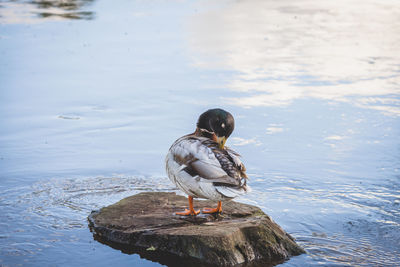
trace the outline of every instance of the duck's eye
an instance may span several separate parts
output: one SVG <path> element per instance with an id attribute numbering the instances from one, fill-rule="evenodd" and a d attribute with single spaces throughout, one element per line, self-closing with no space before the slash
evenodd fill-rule
<path id="1" fill-rule="evenodd" d="M 221 126 L 221 128 L 225 128 L 225 123 L 222 123 Z"/>

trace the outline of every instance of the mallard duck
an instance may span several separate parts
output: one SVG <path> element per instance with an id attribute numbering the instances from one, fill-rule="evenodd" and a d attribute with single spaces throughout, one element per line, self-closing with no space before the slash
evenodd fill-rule
<path id="1" fill-rule="evenodd" d="M 193 206 L 193 198 L 201 198 L 218 201 L 217 208 L 207 208 L 203 209 L 203 213 L 222 213 L 222 201 L 231 199 L 244 194 L 251 189 L 247 184 L 247 178 L 244 165 L 239 158 L 241 156 L 231 149 L 225 146 L 226 140 L 230 136 L 234 129 L 234 118 L 230 113 L 222 109 L 216 109 L 211 109 L 201 114 L 197 122 L 197 127 L 194 133 L 186 135 L 178 139 L 172 144 L 166 157 L 166 169 L 169 179 L 180 189 L 188 195 L 189 204 L 189 208 L 182 212 L 176 212 L 177 215 L 196 215 L 200 213 L 200 210 L 195 210 Z"/>

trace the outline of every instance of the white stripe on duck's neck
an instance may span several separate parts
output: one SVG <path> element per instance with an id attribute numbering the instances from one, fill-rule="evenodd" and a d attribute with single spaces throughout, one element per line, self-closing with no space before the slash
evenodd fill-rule
<path id="1" fill-rule="evenodd" d="M 217 142 L 217 138 L 216 134 L 212 131 L 206 130 L 208 129 L 201 128 L 197 128 L 194 134 L 197 136 L 205 137 L 210 139 L 216 142 Z"/>
<path id="2" fill-rule="evenodd" d="M 202 132 L 205 132 L 212 135 L 215 134 L 215 133 L 206 129 L 201 128 L 197 128 Z"/>

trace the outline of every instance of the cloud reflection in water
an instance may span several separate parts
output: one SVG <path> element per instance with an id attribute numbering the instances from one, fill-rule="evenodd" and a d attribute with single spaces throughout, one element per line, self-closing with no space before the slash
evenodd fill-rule
<path id="1" fill-rule="evenodd" d="M 257 106 L 285 106 L 300 98 L 314 98 L 332 101 L 342 101 L 364 108 L 374 109 L 389 115 L 400 115 L 400 104 L 398 98 L 400 94 L 400 46 L 400 36 L 397 30 L 400 26 L 400 7 L 394 5 L 389 1 L 306 1 L 266 1 L 255 0 L 232 2 L 217 9 L 201 11 L 191 18 L 189 40 L 191 52 L 194 56 L 194 65 L 205 68 L 222 68 L 238 72 L 226 86 L 241 95 L 224 99 L 232 104 L 250 107 Z"/>

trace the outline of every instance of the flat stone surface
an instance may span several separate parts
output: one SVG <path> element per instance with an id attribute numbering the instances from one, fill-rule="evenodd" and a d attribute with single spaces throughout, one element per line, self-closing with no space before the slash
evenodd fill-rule
<path id="1" fill-rule="evenodd" d="M 126 198 L 114 204 L 94 212 L 87 218 L 95 239 L 127 253 L 137 253 L 143 257 L 171 266 L 187 266 L 192 263 L 198 266 L 216 265 L 223 266 L 246 265 L 272 266 L 285 260 L 291 256 L 301 254 L 305 251 L 295 243 L 294 239 L 257 207 L 232 201 L 223 203 L 223 213 L 219 215 L 201 214 L 197 216 L 177 216 L 175 212 L 184 210 L 188 205 L 188 199 L 173 193 L 159 192 L 145 192 Z M 195 209 L 214 208 L 217 203 L 210 201 L 202 201 L 194 199 Z"/>

